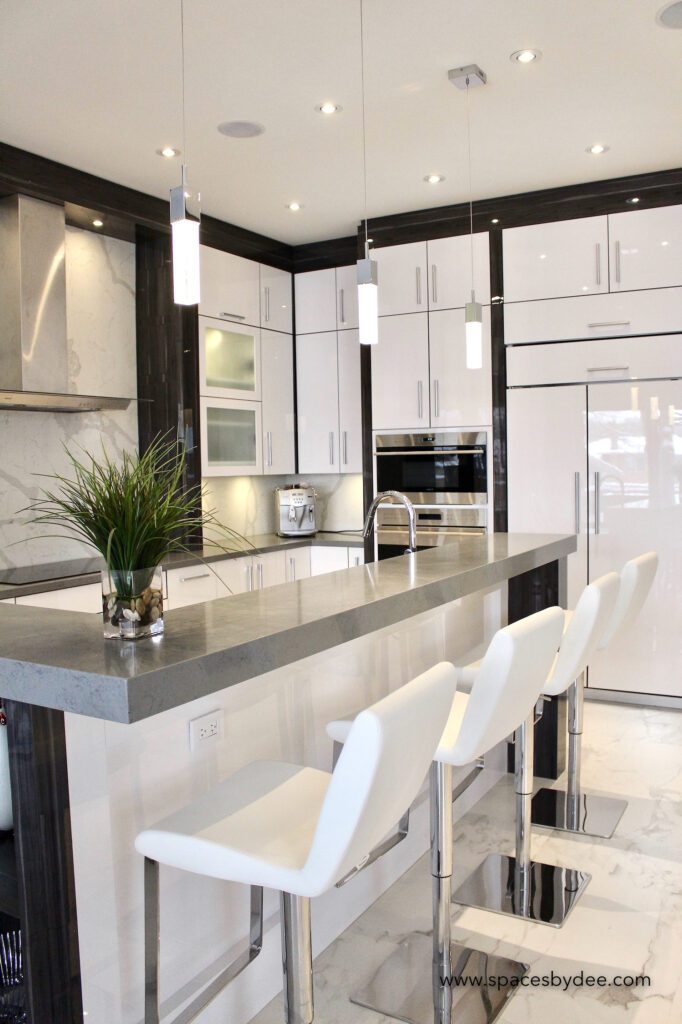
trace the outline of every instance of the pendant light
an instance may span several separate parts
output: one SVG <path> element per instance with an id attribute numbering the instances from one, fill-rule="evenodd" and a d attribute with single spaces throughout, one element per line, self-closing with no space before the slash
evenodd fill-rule
<path id="1" fill-rule="evenodd" d="M 365 90 L 364 35 L 363 12 L 363 0 L 360 0 L 361 87 L 362 95 L 363 174 L 364 186 L 364 258 L 357 261 L 358 308 L 359 340 L 362 345 L 374 345 L 378 343 L 378 266 L 375 260 L 371 259 L 369 251 L 367 208 L 367 176 L 366 143 Z"/>
<path id="2" fill-rule="evenodd" d="M 471 86 L 482 86 L 486 84 L 487 76 L 476 64 L 451 70 L 448 74 L 449 80 L 457 87 L 466 90 L 468 168 L 471 274 L 471 301 L 465 304 L 465 330 L 466 364 L 467 369 L 481 369 L 483 364 L 483 340 L 482 336 L 483 320 L 483 305 L 476 301 L 475 288 L 472 173 L 470 108 L 469 93 Z"/>
<path id="3" fill-rule="evenodd" d="M 181 184 L 170 190 L 170 219 L 171 223 L 174 303 L 184 305 L 196 305 L 200 299 L 200 287 L 199 208 L 200 196 L 191 192 L 188 186 L 187 164 L 183 162 Z M 182 137 L 183 155 L 186 160 L 185 93 L 184 7 L 184 0 L 180 0 L 182 83 Z"/>

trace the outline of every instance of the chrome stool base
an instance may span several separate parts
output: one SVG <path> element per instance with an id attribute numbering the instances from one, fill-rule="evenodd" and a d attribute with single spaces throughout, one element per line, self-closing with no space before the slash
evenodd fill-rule
<path id="1" fill-rule="evenodd" d="M 416 933 L 405 939 L 365 986 L 351 996 L 351 1002 L 390 1017 L 413 1024 L 490 1024 L 497 1018 L 519 986 L 520 980 L 528 970 L 527 965 L 509 959 L 472 950 L 455 943 L 451 944 L 452 977 L 462 979 L 461 985 L 444 983 L 440 977 L 432 977 L 432 939 L 430 935 Z M 470 985 L 464 984 L 466 978 L 476 979 Z"/>
<path id="2" fill-rule="evenodd" d="M 592 877 L 584 872 L 532 861 L 529 866 L 528 883 L 524 885 L 515 857 L 494 853 L 489 855 L 455 892 L 453 901 L 460 905 L 518 917 L 534 922 L 557 927 L 561 927 Z"/>
<path id="3" fill-rule="evenodd" d="M 627 807 L 627 801 L 619 799 L 580 792 L 576 797 L 564 791 L 544 788 L 536 793 L 532 801 L 532 825 L 543 828 L 560 830 L 582 835 L 607 839 L 611 838 Z"/>

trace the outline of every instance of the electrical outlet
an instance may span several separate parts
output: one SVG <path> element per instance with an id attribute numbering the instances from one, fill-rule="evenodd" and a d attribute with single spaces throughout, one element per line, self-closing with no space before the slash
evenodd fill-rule
<path id="1" fill-rule="evenodd" d="M 223 711 L 219 709 L 189 721 L 189 741 L 191 750 L 195 750 L 201 744 L 210 741 L 216 741 L 222 736 L 223 730 Z"/>

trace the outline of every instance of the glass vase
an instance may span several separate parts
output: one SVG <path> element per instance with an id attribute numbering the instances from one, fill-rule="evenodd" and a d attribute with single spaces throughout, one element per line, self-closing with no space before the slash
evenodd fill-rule
<path id="1" fill-rule="evenodd" d="M 135 570 L 120 570 L 108 569 L 102 570 L 102 603 L 104 634 L 107 638 L 135 640 L 160 634 L 164 631 L 163 608 L 162 571 L 159 567 Z"/>

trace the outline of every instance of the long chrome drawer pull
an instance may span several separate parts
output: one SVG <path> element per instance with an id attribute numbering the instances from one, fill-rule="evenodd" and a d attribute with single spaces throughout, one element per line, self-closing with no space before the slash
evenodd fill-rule
<path id="1" fill-rule="evenodd" d="M 598 372 L 602 372 L 627 371 L 630 369 L 628 365 L 624 365 L 620 366 L 606 366 L 588 367 L 587 370 L 588 373 Z"/>
<path id="2" fill-rule="evenodd" d="M 373 453 L 375 456 L 384 457 L 423 457 L 454 456 L 476 454 L 484 454 L 484 450 L 480 448 L 474 448 L 470 449 L 458 449 L 455 451 L 438 451 L 430 450 L 408 451 L 401 451 L 389 452 L 378 450 Z"/>
<path id="3" fill-rule="evenodd" d="M 212 574 L 209 572 L 205 572 L 207 573 L 198 574 L 194 576 L 180 578 L 179 582 L 183 583 L 210 577 Z"/>
<path id="4" fill-rule="evenodd" d="M 610 322 L 604 322 L 588 323 L 587 327 L 591 329 L 594 328 L 600 328 L 622 326 L 630 326 L 632 321 L 612 321 Z"/>
<path id="5" fill-rule="evenodd" d="M 246 316 L 228 312 L 221 312 L 221 317 L 234 319 L 241 320 L 245 320 Z"/>

